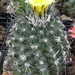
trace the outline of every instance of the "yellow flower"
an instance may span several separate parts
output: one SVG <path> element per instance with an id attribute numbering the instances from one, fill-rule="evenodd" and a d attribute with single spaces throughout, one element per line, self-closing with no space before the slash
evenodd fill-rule
<path id="1" fill-rule="evenodd" d="M 47 9 L 50 4 L 55 3 L 55 0 L 27 0 L 24 2 L 28 2 L 31 6 L 33 10 L 36 15 L 41 15 L 39 14 L 44 15 L 45 10 Z"/>

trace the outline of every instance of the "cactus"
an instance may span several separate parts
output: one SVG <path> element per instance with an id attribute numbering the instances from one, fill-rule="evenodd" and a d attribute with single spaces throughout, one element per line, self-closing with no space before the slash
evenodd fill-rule
<path id="1" fill-rule="evenodd" d="M 11 62 L 11 65 L 14 75 L 59 75 L 60 71 L 64 65 L 65 63 L 65 57 L 66 49 L 67 51 L 69 46 L 68 43 L 66 33 L 64 30 L 64 26 L 60 20 L 60 18 L 56 16 L 57 17 L 52 16 L 55 14 L 51 11 L 56 7 L 52 8 L 53 5 L 49 7 L 45 13 L 45 15 L 43 16 L 36 16 L 30 8 L 29 7 L 29 11 L 26 11 L 25 15 L 23 16 L 19 16 L 20 19 L 17 20 L 17 22 L 14 27 L 15 30 L 12 35 L 11 33 L 11 38 L 12 42 L 10 43 L 9 54 L 10 56 L 11 54 L 12 58 L 10 62 Z"/>
<path id="2" fill-rule="evenodd" d="M 74 10 L 75 6 L 75 0 L 63 0 L 63 7 L 65 11 L 66 15 L 70 16 L 71 17 L 75 17 L 75 8 Z"/>

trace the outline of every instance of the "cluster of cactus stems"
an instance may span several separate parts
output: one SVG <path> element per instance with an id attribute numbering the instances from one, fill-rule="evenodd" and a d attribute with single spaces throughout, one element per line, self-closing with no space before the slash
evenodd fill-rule
<path id="1" fill-rule="evenodd" d="M 60 18 L 58 16 L 54 17 L 54 11 L 52 11 L 56 8 L 51 6 L 46 10 L 46 11 L 44 16 L 36 16 L 32 10 L 32 9 L 29 8 L 29 11 L 26 11 L 25 15 L 21 15 L 17 21 L 14 26 L 14 30 L 12 34 L 11 35 L 11 40 L 12 40 L 9 46 L 10 46 L 9 50 L 8 51 L 8 55 L 11 55 L 12 58 L 10 62 L 11 62 L 13 73 L 15 75 L 60 75 L 60 72 L 65 64 L 66 59 L 66 55 L 65 55 L 67 50 L 69 49 L 69 44 L 67 38 L 66 32 L 64 30 L 64 26 L 60 20 Z"/>

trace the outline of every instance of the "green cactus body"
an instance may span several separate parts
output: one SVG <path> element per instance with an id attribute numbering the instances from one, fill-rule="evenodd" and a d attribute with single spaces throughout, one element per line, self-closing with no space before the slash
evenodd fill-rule
<path id="1" fill-rule="evenodd" d="M 51 14 L 47 14 L 46 12 L 45 17 L 41 17 L 41 18 L 34 16 L 34 14 L 32 13 L 28 13 L 27 11 L 28 15 L 27 17 L 27 14 L 24 18 L 24 16 L 19 17 L 22 18 L 18 20 L 16 24 L 18 26 L 16 27 L 15 28 L 16 32 L 15 30 L 14 32 L 11 36 L 12 42 L 11 41 L 10 53 L 8 54 L 13 55 L 11 60 L 13 65 L 12 67 L 14 74 L 15 75 L 59 75 L 59 71 L 61 70 L 65 63 L 65 54 L 67 49 L 68 51 L 68 44 L 67 40 L 66 33 L 64 30 L 64 26 L 61 22 L 59 18 L 60 17 L 53 17 L 51 12 Z"/>
<path id="2" fill-rule="evenodd" d="M 71 17 L 75 17 L 75 0 L 63 0 L 63 6 L 66 14 Z"/>

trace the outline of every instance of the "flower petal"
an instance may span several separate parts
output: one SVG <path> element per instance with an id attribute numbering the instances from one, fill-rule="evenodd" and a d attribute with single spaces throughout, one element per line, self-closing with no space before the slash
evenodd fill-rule
<path id="1" fill-rule="evenodd" d="M 72 36 L 70 37 L 75 38 L 75 34 L 71 34 L 68 36 Z"/>
<path id="2" fill-rule="evenodd" d="M 50 4 L 55 3 L 55 0 L 26 0 L 25 2 L 30 4 L 35 14 L 37 15 L 41 14 L 43 16 L 45 12 L 45 11 L 48 7 Z"/>
<path id="3" fill-rule="evenodd" d="M 75 28 L 73 28 L 71 29 L 75 31 Z"/>
<path id="4" fill-rule="evenodd" d="M 67 31 L 75 34 L 75 31 L 73 30 L 69 30 Z"/>

